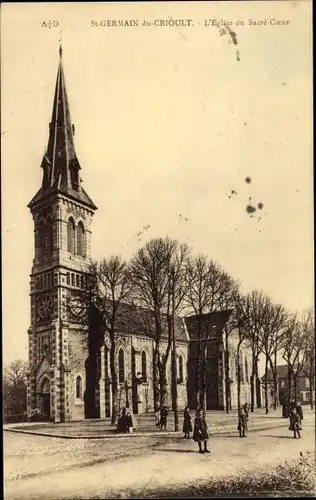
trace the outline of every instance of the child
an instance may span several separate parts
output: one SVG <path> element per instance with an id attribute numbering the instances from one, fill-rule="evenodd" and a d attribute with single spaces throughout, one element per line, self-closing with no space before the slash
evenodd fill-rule
<path id="1" fill-rule="evenodd" d="M 160 411 L 161 410 L 157 409 L 155 415 L 155 423 L 156 427 L 158 427 L 159 429 L 160 425 Z"/>
<path id="2" fill-rule="evenodd" d="M 189 407 L 187 405 L 184 410 L 184 415 L 183 428 L 184 438 L 190 439 L 190 432 L 192 432 L 191 416 L 189 411 Z"/>
<path id="3" fill-rule="evenodd" d="M 296 408 L 293 408 L 290 415 L 290 423 L 289 430 L 293 431 L 294 432 L 294 436 L 293 436 L 296 440 L 297 434 L 300 439 L 301 437 L 300 433 L 301 427 L 300 422 L 300 418 L 297 412 Z"/>
<path id="4" fill-rule="evenodd" d="M 239 409 L 238 420 L 238 424 L 237 429 L 239 432 L 239 437 L 248 437 L 246 436 L 247 424 L 247 418 L 243 408 L 241 408 Z"/>
<path id="5" fill-rule="evenodd" d="M 194 441 L 198 442 L 199 448 L 199 453 L 210 453 L 210 452 L 207 448 L 207 442 L 209 438 L 208 429 L 203 410 L 198 410 L 196 414 L 193 436 Z M 204 444 L 204 451 L 202 448 L 202 441 Z"/>
<path id="6" fill-rule="evenodd" d="M 161 430 L 166 430 L 167 428 L 167 422 L 168 410 L 166 406 L 164 406 L 160 411 L 160 426 Z"/>

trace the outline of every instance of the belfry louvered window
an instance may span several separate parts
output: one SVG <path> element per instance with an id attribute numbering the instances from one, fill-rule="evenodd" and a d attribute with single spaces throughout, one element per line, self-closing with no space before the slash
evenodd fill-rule
<path id="1" fill-rule="evenodd" d="M 75 224 L 73 218 L 69 218 L 67 225 L 67 248 L 68 252 L 75 253 Z"/>
<path id="2" fill-rule="evenodd" d="M 77 228 L 77 254 L 83 257 L 85 257 L 85 233 L 83 223 L 80 221 Z"/>

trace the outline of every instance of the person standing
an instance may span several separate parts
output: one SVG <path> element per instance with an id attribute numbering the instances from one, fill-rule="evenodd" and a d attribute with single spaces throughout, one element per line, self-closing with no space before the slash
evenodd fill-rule
<path id="1" fill-rule="evenodd" d="M 296 407 L 297 413 L 299 416 L 301 422 L 303 419 L 303 409 L 301 405 L 300 401 L 298 401 Z"/>
<path id="2" fill-rule="evenodd" d="M 155 416 L 155 424 L 157 428 L 160 428 L 160 409 L 158 409 L 160 408 L 156 409 Z"/>
<path id="3" fill-rule="evenodd" d="M 161 430 L 166 430 L 167 428 L 167 421 L 168 411 L 166 407 L 167 406 L 163 406 L 160 412 L 160 426 Z"/>
<path id="4" fill-rule="evenodd" d="M 239 437 L 248 437 L 246 436 L 247 424 L 247 420 L 246 415 L 243 408 L 240 408 L 239 411 L 238 418 L 238 422 L 237 429 L 239 432 Z"/>
<path id="5" fill-rule="evenodd" d="M 186 406 L 184 410 L 184 412 L 183 417 L 184 415 L 183 428 L 184 438 L 190 439 L 190 432 L 192 432 L 192 428 L 191 417 L 188 406 Z"/>
<path id="6" fill-rule="evenodd" d="M 246 417 L 247 423 L 249 420 L 249 406 L 247 402 L 246 401 L 243 407 Z"/>
<path id="7" fill-rule="evenodd" d="M 195 421 L 193 436 L 194 441 L 198 442 L 199 448 L 199 453 L 210 453 L 210 452 L 207 447 L 207 442 L 209 438 L 207 423 L 206 422 L 204 412 L 203 410 L 197 410 Z M 204 450 L 202 447 L 202 442 L 204 445 Z"/>
<path id="8" fill-rule="evenodd" d="M 293 408 L 290 415 L 290 421 L 289 430 L 293 431 L 294 435 L 293 437 L 296 439 L 297 437 L 301 438 L 300 432 L 301 428 L 300 423 L 300 418 L 297 412 L 296 408 Z"/>

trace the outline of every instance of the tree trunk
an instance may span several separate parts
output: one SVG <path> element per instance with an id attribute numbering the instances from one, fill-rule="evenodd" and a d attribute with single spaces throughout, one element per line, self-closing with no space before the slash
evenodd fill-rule
<path id="1" fill-rule="evenodd" d="M 294 400 L 296 404 L 297 401 L 297 374 L 293 374 L 293 384 Z"/>
<path id="2" fill-rule="evenodd" d="M 275 351 L 274 360 L 274 369 L 272 369 L 273 376 L 274 394 L 274 410 L 276 410 L 278 405 L 278 386 L 277 367 L 277 351 Z"/>
<path id="3" fill-rule="evenodd" d="M 225 333 L 225 399 L 226 413 L 228 414 L 230 410 L 231 399 L 230 394 L 230 384 L 229 379 L 230 381 L 230 367 L 229 365 L 230 359 L 228 347 L 228 335 L 226 331 Z"/>
<path id="4" fill-rule="evenodd" d="M 116 370 L 115 355 L 115 345 L 113 341 L 111 342 L 110 355 L 110 367 L 112 383 L 112 410 L 111 425 L 116 425 L 117 421 L 118 405 L 118 383 Z"/>
<path id="5" fill-rule="evenodd" d="M 166 406 L 167 392 L 167 381 L 166 370 L 166 366 L 165 362 L 160 361 L 158 366 L 159 372 L 159 379 L 160 399 L 160 409 L 161 407 Z"/>
<path id="6" fill-rule="evenodd" d="M 292 400 L 292 374 L 290 366 L 288 368 L 288 404 L 289 406 Z"/>
<path id="7" fill-rule="evenodd" d="M 238 364 L 237 367 L 237 400 L 238 412 L 239 412 L 241 405 L 241 399 L 240 395 L 241 391 L 241 376 L 240 357 L 240 351 L 238 346 L 237 355 Z"/>
<path id="8" fill-rule="evenodd" d="M 252 354 L 252 373 L 250 378 L 251 388 L 251 400 L 250 404 L 251 408 L 251 412 L 254 412 L 255 405 L 255 401 L 256 381 L 256 360 L 254 352 Z"/>
<path id="9" fill-rule="evenodd" d="M 203 350 L 202 351 L 201 373 L 202 390 L 201 391 L 201 406 L 205 412 L 207 409 L 207 401 L 206 397 L 207 383 L 206 377 L 207 359 L 207 341 L 205 341 Z"/>
<path id="10" fill-rule="evenodd" d="M 310 374 L 309 378 L 310 394 L 310 406 L 312 411 L 314 408 L 314 399 L 313 395 L 314 387 L 314 378 L 313 374 Z"/>
<path id="11" fill-rule="evenodd" d="M 269 412 L 269 405 L 268 386 L 268 358 L 266 355 L 265 360 L 265 413 L 268 414 Z"/>
<path id="12" fill-rule="evenodd" d="M 154 406 L 155 410 L 159 408 L 160 400 L 159 382 L 158 361 L 158 353 L 157 349 L 154 349 L 153 354 L 153 381 L 154 401 Z"/>

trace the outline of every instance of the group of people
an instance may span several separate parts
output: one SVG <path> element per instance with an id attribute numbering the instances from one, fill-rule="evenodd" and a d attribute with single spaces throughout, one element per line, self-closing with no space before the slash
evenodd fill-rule
<path id="1" fill-rule="evenodd" d="M 123 408 L 121 414 L 118 418 L 117 425 L 117 430 L 118 432 L 127 433 L 132 433 L 134 429 L 136 426 L 136 421 L 134 416 L 130 410 L 125 408 Z"/>
<path id="2" fill-rule="evenodd" d="M 196 413 L 193 435 L 193 440 L 198 443 L 200 453 L 210 453 L 207 445 L 209 437 L 208 428 L 206 420 L 204 411 L 200 408 Z M 240 437 L 246 437 L 246 431 L 248 430 L 249 410 L 249 406 L 247 402 L 239 409 L 238 415 L 238 423 L 237 428 Z M 188 405 L 184 410 L 183 419 L 183 428 L 184 438 L 190 439 L 190 432 L 192 432 L 192 419 L 189 410 Z"/>
<path id="3" fill-rule="evenodd" d="M 200 453 L 210 453 L 207 445 L 209 437 L 208 428 L 204 412 L 201 408 L 196 411 L 193 434 L 193 440 L 198 443 Z M 290 404 L 289 429 L 294 432 L 294 438 L 301 438 L 300 432 L 302 429 L 303 411 L 300 402 Z M 117 430 L 121 432 L 131 433 L 136 426 L 135 418 L 130 410 L 123 408 L 121 415 L 118 419 Z M 238 418 L 237 429 L 240 438 L 247 437 L 249 414 L 249 406 L 247 402 L 238 410 Z M 168 407 L 164 406 L 156 411 L 156 426 L 162 430 L 167 430 Z M 183 428 L 184 438 L 189 439 L 192 431 L 192 419 L 188 406 L 186 406 L 183 415 Z"/>
<path id="4" fill-rule="evenodd" d="M 167 427 L 168 408 L 165 406 L 164 406 L 160 409 L 156 409 L 155 418 L 156 416 L 156 427 L 160 428 L 160 430 L 165 430 L 168 428 Z"/>

